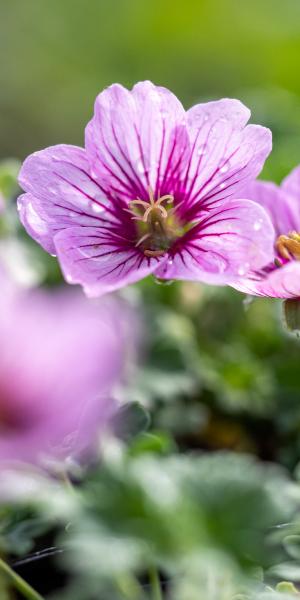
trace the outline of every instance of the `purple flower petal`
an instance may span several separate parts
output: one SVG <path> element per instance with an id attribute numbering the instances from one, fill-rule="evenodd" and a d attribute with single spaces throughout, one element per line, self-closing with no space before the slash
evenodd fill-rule
<path id="1" fill-rule="evenodd" d="M 287 234 L 291 231 L 300 229 L 300 221 L 299 200 L 288 193 L 284 186 L 278 187 L 274 183 L 265 181 L 253 181 L 247 185 L 245 192 L 248 198 L 260 204 L 269 214 L 275 228 L 276 235 Z M 299 194 L 300 192 L 300 185 L 299 187 Z"/>
<path id="2" fill-rule="evenodd" d="M 267 264 L 273 257 L 274 230 L 266 212 L 255 203 L 247 200 L 236 200 L 224 204 L 216 210 L 212 211 L 184 236 L 176 245 L 168 261 L 163 264 L 156 272 L 157 277 L 168 279 L 182 279 L 197 280 L 209 283 L 224 284 L 245 273 L 252 269 L 257 269 Z"/>
<path id="3" fill-rule="evenodd" d="M 300 213 L 299 209 L 300 187 L 300 168 L 298 167 L 285 179 L 280 187 L 270 182 L 260 181 L 251 182 L 246 189 L 247 196 L 260 204 L 267 212 L 270 216 L 275 229 L 276 237 L 283 235 L 288 236 L 292 231 L 300 232 Z M 300 285 L 299 281 L 300 267 L 300 263 L 292 258 L 290 262 L 280 267 L 275 267 L 275 259 L 278 255 L 274 245 L 272 259 L 266 269 L 256 271 L 249 274 L 245 277 L 231 285 L 241 292 L 254 295 L 284 298 L 300 297 Z"/>
<path id="4" fill-rule="evenodd" d="M 78 283 L 82 285 L 87 295 L 91 297 L 98 296 L 135 282 L 145 277 L 156 270 L 159 265 L 166 259 L 162 257 L 158 258 L 147 258 L 138 248 L 128 246 L 127 241 L 109 231 L 98 226 L 93 228 L 87 227 L 75 227 L 66 229 L 55 236 L 55 243 L 58 256 L 66 280 L 70 283 Z"/>
<path id="5" fill-rule="evenodd" d="M 298 199 L 298 207 L 299 205 L 300 182 L 300 166 L 297 166 L 297 167 L 293 169 L 289 175 L 282 181 L 281 188 L 285 191 L 292 195 L 294 197 Z"/>
<path id="6" fill-rule="evenodd" d="M 0 360 L 0 411 L 1 417 L 0 460 L 15 460 L 38 462 L 46 457 L 57 459 L 79 454 L 94 446 L 99 432 L 108 427 L 117 404 L 112 400 L 112 386 L 120 380 L 125 353 L 125 349 L 133 338 L 135 326 L 132 316 L 124 306 L 110 300 L 101 303 L 88 301 L 79 293 L 70 290 L 51 293 L 44 291 L 25 292 L 17 289 L 1 275 L 0 326 L 1 355 Z"/>
<path id="7" fill-rule="evenodd" d="M 247 294 L 259 296 L 265 296 L 275 298 L 281 298 L 285 299 L 290 298 L 300 298 L 300 262 L 296 261 L 291 261 L 291 262 L 279 268 L 274 269 L 271 273 L 262 273 L 261 276 L 253 274 L 251 278 L 246 278 L 230 285 L 237 290 Z"/>
<path id="8" fill-rule="evenodd" d="M 212 205 L 216 205 L 219 201 L 239 196 L 248 181 L 258 175 L 272 147 L 270 130 L 260 126 L 252 125 L 244 127 L 250 115 L 250 111 L 237 100 L 225 99 L 219 101 L 196 105 L 187 112 L 188 128 L 192 151 L 186 175 L 183 184 L 183 191 L 186 201 L 183 209 L 188 217 L 195 218 L 199 211 Z"/>
<path id="9" fill-rule="evenodd" d="M 76 225 L 87 226 L 95 226 L 101 222 L 101 214 L 106 206 L 107 201 L 98 183 L 96 183 L 90 174 L 90 167 L 83 149 L 66 145 L 58 145 L 33 154 L 26 159 L 20 172 L 19 182 L 23 189 L 28 193 L 20 197 L 18 204 L 21 220 L 29 234 L 49 252 L 55 254 L 55 248 L 52 237 L 60 230 Z M 110 217 L 115 220 L 114 213 Z"/>
<path id="10" fill-rule="evenodd" d="M 164 88 L 155 86 L 149 81 L 136 84 L 131 92 L 117 84 L 108 88 L 99 95 L 95 104 L 95 115 L 86 128 L 86 149 L 95 174 L 111 195 L 116 194 L 128 202 L 138 197 L 147 199 L 149 186 L 153 189 L 156 195 L 165 193 L 166 186 L 169 193 L 173 193 L 188 158 L 189 141 L 186 126 L 186 114 L 180 102 L 171 92 Z"/>
<path id="11" fill-rule="evenodd" d="M 291 225 L 291 229 L 298 231 L 300 231 L 300 166 L 298 166 L 284 179 L 280 187 L 281 192 L 289 196 L 285 198 L 286 212 L 290 213 Z"/>

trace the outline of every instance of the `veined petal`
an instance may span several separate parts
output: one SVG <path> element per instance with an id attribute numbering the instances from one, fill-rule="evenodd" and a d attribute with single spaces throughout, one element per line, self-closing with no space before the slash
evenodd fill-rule
<path id="1" fill-rule="evenodd" d="M 168 193 L 172 193 L 177 186 L 180 175 L 183 171 L 188 155 L 189 142 L 187 133 L 185 112 L 180 102 L 169 90 L 146 81 L 136 84 L 131 92 L 119 84 L 113 85 L 102 92 L 96 100 L 94 116 L 86 128 L 86 150 L 93 167 L 93 171 L 112 196 L 116 194 L 129 201 L 138 197 L 148 199 L 148 191 L 150 186 L 156 194 L 163 194 L 167 185 Z"/>
<path id="2" fill-rule="evenodd" d="M 48 221 L 47 219 L 42 217 L 39 208 L 39 200 L 29 193 L 19 196 L 17 203 L 20 220 L 29 235 L 39 243 L 45 250 L 51 254 L 55 254 L 55 250 L 53 242 L 53 237 L 55 230 Z"/>
<path id="3" fill-rule="evenodd" d="M 296 166 L 291 172 L 283 181 L 281 185 L 282 189 L 299 199 L 300 187 L 300 166 Z"/>
<path id="4" fill-rule="evenodd" d="M 287 207 L 287 211 L 291 212 L 293 216 L 293 228 L 298 231 L 300 231 L 300 165 L 292 170 L 290 174 L 284 179 L 280 187 L 283 192 L 288 195 L 288 199 L 286 201 Z"/>
<path id="5" fill-rule="evenodd" d="M 168 260 L 157 270 L 156 275 L 161 278 L 170 279 L 188 279 L 223 285 L 248 272 L 252 269 L 260 268 L 269 263 L 273 256 L 274 230 L 267 213 L 256 203 L 246 200 L 229 201 L 213 211 L 179 240 Z"/>
<path id="6" fill-rule="evenodd" d="M 196 105 L 187 112 L 188 128 L 192 149 L 191 154 L 182 189 L 185 199 L 184 209 L 188 219 L 196 216 L 198 211 L 213 205 L 217 205 L 219 201 L 239 196 L 248 181 L 255 178 L 262 169 L 264 162 L 271 150 L 271 133 L 268 129 L 255 125 L 244 127 L 250 115 L 250 111 L 241 103 L 237 100 L 225 99 L 219 101 Z"/>
<path id="7" fill-rule="evenodd" d="M 265 296 L 275 298 L 281 298 L 285 299 L 292 298 L 300 298 L 300 262 L 296 261 L 291 261 L 291 262 L 279 268 L 274 269 L 270 274 L 254 274 L 250 277 L 240 280 L 231 284 L 232 287 L 244 293 L 257 296 Z"/>
<path id="8" fill-rule="evenodd" d="M 156 270 L 159 265 L 166 258 L 151 258 L 145 257 L 141 250 L 129 245 L 127 240 L 117 235 L 114 231 L 99 227 L 73 227 L 60 232 L 56 235 L 54 240 L 58 257 L 65 277 L 68 283 L 82 284 L 87 295 L 91 297 L 98 296 L 117 289 L 140 280 Z"/>
<path id="9" fill-rule="evenodd" d="M 300 212 L 299 208 L 300 188 L 300 179 L 299 181 L 298 196 L 287 193 L 289 186 L 282 185 L 280 188 L 273 183 L 265 181 L 253 181 L 249 183 L 244 191 L 247 197 L 261 205 L 269 214 L 275 229 L 276 235 L 287 234 L 294 230 L 300 231 Z"/>
<path id="10" fill-rule="evenodd" d="M 116 213 L 108 207 L 108 202 L 99 184 L 92 178 L 85 151 L 79 147 L 64 145 L 57 145 L 30 155 L 25 161 L 20 171 L 19 180 L 20 185 L 27 193 L 19 198 L 19 207 L 21 220 L 30 235 L 35 239 L 49 252 L 55 253 L 53 237 L 57 232 L 67 227 L 76 225 L 87 226 L 97 226 L 101 221 L 103 211 L 108 212 L 112 221 L 117 222 Z"/>

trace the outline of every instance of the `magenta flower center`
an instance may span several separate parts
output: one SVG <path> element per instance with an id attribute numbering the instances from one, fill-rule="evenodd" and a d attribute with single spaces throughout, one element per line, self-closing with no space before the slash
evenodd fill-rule
<path id="1" fill-rule="evenodd" d="M 174 198 L 172 195 L 165 195 L 155 199 L 153 190 L 149 187 L 149 199 L 146 201 L 139 198 L 132 200 L 129 204 L 129 212 L 133 220 L 136 221 L 136 227 L 137 235 L 136 246 L 140 246 L 145 256 L 162 256 L 169 250 L 175 240 L 182 235 L 185 231 L 180 225 L 175 213 Z"/>
<path id="2" fill-rule="evenodd" d="M 300 260 L 300 233 L 293 231 L 286 235 L 280 235 L 277 239 L 275 245 L 277 251 L 280 256 L 284 259 L 289 261 L 294 259 L 295 260 Z M 276 266 L 282 266 L 281 260 L 277 258 L 275 261 Z"/>

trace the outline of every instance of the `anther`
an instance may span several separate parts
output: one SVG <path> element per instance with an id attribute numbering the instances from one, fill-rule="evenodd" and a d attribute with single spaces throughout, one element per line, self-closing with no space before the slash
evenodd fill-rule
<path id="1" fill-rule="evenodd" d="M 300 234 L 295 231 L 291 231 L 288 235 L 280 235 L 277 239 L 275 245 L 276 249 L 281 256 L 286 260 L 290 260 L 294 258 L 299 261 L 300 257 Z"/>

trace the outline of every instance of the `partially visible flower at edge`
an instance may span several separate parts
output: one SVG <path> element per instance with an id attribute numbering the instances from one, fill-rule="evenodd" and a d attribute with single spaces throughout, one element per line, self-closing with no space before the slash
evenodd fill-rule
<path id="1" fill-rule="evenodd" d="M 248 185 L 247 195 L 257 202 L 267 211 L 271 218 L 274 226 L 276 237 L 270 262 L 262 269 L 254 271 L 233 284 L 234 288 L 247 294 L 285 299 L 294 298 L 300 298 L 300 166 L 298 166 L 284 179 L 280 187 L 271 182 L 263 181 L 255 181 Z"/>
<path id="2" fill-rule="evenodd" d="M 56 292 L 16 290 L 13 284 L 4 280 L 1 286 L 0 337 L 1 350 L 0 363 L 0 461 L 20 461 L 46 464 L 48 460 L 62 460 L 71 456 L 77 457 L 92 449 L 100 432 L 107 428 L 116 410 L 116 405 L 112 397 L 112 386 L 119 381 L 124 361 L 125 345 L 129 343 L 129 331 L 124 314 L 120 315 L 120 306 L 111 299 L 101 303 L 88 300 L 79 293 L 68 290 Z"/>
<path id="3" fill-rule="evenodd" d="M 187 111 L 169 90 L 143 81 L 130 91 L 117 84 L 103 91 L 96 100 L 94 116 L 86 128 L 85 149 L 73 146 L 59 145 L 34 153 L 25 160 L 18 180 L 26 193 L 19 198 L 20 218 L 28 233 L 50 253 L 57 256 L 67 282 L 81 284 L 88 295 L 97 296 L 135 282 L 152 273 L 158 278 L 192 280 L 222 285 L 234 280 L 242 273 L 263 267 L 270 260 L 274 234 L 270 220 L 262 208 L 244 197 L 243 190 L 247 182 L 258 175 L 271 149 L 271 134 L 268 129 L 247 123 L 251 112 L 237 100 L 226 99 L 196 105 Z"/>

